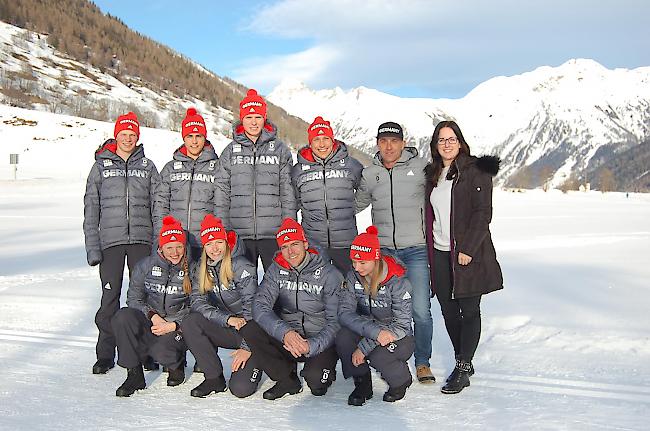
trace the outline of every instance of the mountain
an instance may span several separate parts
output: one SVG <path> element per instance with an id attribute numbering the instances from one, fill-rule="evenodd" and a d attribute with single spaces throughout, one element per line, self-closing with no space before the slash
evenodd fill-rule
<path id="1" fill-rule="evenodd" d="M 494 78 L 482 83 L 461 99 L 427 99 L 401 98 L 363 87 L 345 91 L 339 88 L 315 91 L 294 80 L 284 81 L 269 94 L 269 100 L 308 122 L 319 114 L 332 121 L 338 137 L 370 154 L 376 150 L 374 137 L 379 123 L 391 120 L 404 125 L 410 145 L 416 146 L 425 158 L 430 155 L 429 144 L 434 127 L 441 120 L 452 119 L 458 122 L 474 154 L 498 154 L 503 160 L 502 169 L 497 179 L 500 184 L 513 187 L 535 187 L 545 184 L 556 187 L 568 181 L 591 181 L 597 188 L 599 181 L 587 175 L 600 166 L 606 166 L 621 154 L 636 148 L 643 154 L 648 149 L 640 144 L 650 139 L 650 67 L 608 70 L 593 60 L 575 59 L 556 67 L 545 66 L 520 75 Z M 644 176 L 644 167 L 640 163 L 638 168 L 631 170 L 612 170 L 619 189 L 633 183 L 632 178 Z"/>
<path id="2" fill-rule="evenodd" d="M 220 77 L 177 52 L 130 29 L 117 18 L 102 13 L 96 5 L 86 0 L 26 0 L 22 1 L 0 0 L 0 36 L 0 60 L 3 66 L 0 75 L 1 102 L 15 106 L 108 121 L 130 106 L 149 127 L 179 129 L 186 107 L 193 105 L 210 118 L 208 129 L 229 135 L 231 121 L 237 118 L 238 104 L 247 90 L 244 86 L 226 77 Z M 306 142 L 306 123 L 269 103 L 269 118 L 278 126 L 281 138 L 295 148 Z"/>

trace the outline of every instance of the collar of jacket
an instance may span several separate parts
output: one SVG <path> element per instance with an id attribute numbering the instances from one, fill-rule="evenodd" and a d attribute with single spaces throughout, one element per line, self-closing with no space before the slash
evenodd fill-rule
<path id="1" fill-rule="evenodd" d="M 276 138 L 277 134 L 277 128 L 272 122 L 267 119 L 262 130 L 262 133 L 254 144 L 246 134 L 242 123 L 240 122 L 236 123 L 233 127 L 233 140 L 237 143 L 246 146 L 251 146 L 255 145 L 258 146 Z"/>
<path id="2" fill-rule="evenodd" d="M 325 164 L 336 162 L 348 156 L 347 146 L 342 141 L 335 140 L 333 146 L 332 152 L 329 157 L 325 160 Z M 299 150 L 298 155 L 298 162 L 305 164 L 321 164 L 321 162 L 317 161 L 312 149 L 309 145 L 308 145 Z"/>
<path id="3" fill-rule="evenodd" d="M 322 263 L 322 259 L 319 253 L 314 249 L 308 249 L 307 252 L 310 253 L 310 258 L 308 263 L 304 269 L 303 267 L 303 271 L 308 268 L 311 268 L 318 265 Z M 289 270 L 296 270 L 286 260 L 282 255 L 280 250 L 278 250 L 274 258 L 275 262 L 283 268 Z"/>
<path id="4" fill-rule="evenodd" d="M 108 139 L 102 145 L 95 153 L 95 160 L 106 159 L 110 159 L 116 161 L 120 161 L 126 163 L 116 152 L 117 150 L 117 144 L 115 139 Z M 133 152 L 128 159 L 128 161 L 140 159 L 144 157 L 144 150 L 142 144 L 137 144 L 135 147 Z"/>
<path id="5" fill-rule="evenodd" d="M 187 155 L 187 149 L 184 144 L 175 150 L 173 157 L 174 160 L 195 162 L 204 162 L 217 159 L 216 153 L 210 141 L 206 140 L 205 146 L 202 151 L 199 155 L 196 160 Z"/>

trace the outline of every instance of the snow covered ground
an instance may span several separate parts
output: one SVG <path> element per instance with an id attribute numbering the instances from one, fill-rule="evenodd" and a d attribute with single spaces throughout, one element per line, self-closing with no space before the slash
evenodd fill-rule
<path id="1" fill-rule="evenodd" d="M 650 265 L 650 227 L 650 195 L 542 192 L 495 192 L 493 234 L 505 278 L 505 290 L 485 296 L 483 303 L 483 336 L 475 361 L 476 372 L 470 388 L 455 396 L 440 394 L 440 383 L 428 386 L 414 384 L 403 401 L 391 405 L 380 401 L 386 385 L 375 375 L 375 398 L 361 409 L 345 404 L 354 384 L 340 378 L 325 397 L 317 399 L 306 392 L 274 402 L 263 401 L 260 392 L 242 401 L 227 393 L 204 399 L 191 398 L 188 391 L 202 381 L 202 375 L 189 375 L 194 361 L 189 354 L 188 381 L 178 388 L 168 388 L 160 371 L 147 374 L 148 389 L 124 400 L 113 394 L 126 375 L 119 367 L 102 376 L 91 375 L 96 331 L 93 320 L 100 296 L 98 269 L 86 266 L 82 230 L 84 182 L 96 147 L 112 134 L 114 124 L 0 106 L 0 238 L 4 239 L 0 252 L 0 429 L 220 429 L 226 427 L 256 429 L 349 429 L 355 426 L 377 429 L 579 429 L 646 429 L 650 404 Z M 181 141 L 179 133 L 143 128 L 140 136 L 148 156 L 161 168 Z M 453 368 L 453 354 L 434 298 L 435 333 L 432 367 L 440 382 Z M 14 181 L 7 154 L 20 153 L 18 181 Z M 228 140 L 220 134 L 212 137 L 219 154 Z M 359 228 L 364 229 L 371 221 L 367 211 L 359 215 Z M 265 379 L 260 390 L 266 390 L 272 383 Z M 223 353 L 224 365 L 230 364 L 228 352 Z"/>
<path id="2" fill-rule="evenodd" d="M 650 292 L 649 241 L 650 196 L 590 193 L 495 192 L 493 234 L 505 277 L 505 290 L 483 297 L 483 337 L 475 360 L 476 372 L 470 388 L 455 396 L 440 394 L 440 383 L 426 386 L 414 383 L 404 400 L 391 405 L 380 400 L 386 385 L 374 375 L 375 398 L 362 408 L 347 407 L 346 399 L 354 384 L 340 377 L 326 396 L 317 399 L 306 392 L 274 402 L 263 400 L 260 392 L 242 401 L 226 393 L 199 400 L 189 396 L 189 390 L 202 381 L 202 375 L 191 375 L 182 386 L 168 389 L 160 372 L 147 373 L 148 389 L 124 400 L 113 394 L 126 375 L 119 367 L 102 376 L 91 375 L 96 331 L 93 321 L 100 294 L 98 269 L 86 266 L 81 226 L 84 180 L 49 178 L 0 182 L 0 328 L 2 376 L 0 386 L 0 429 L 260 429 L 349 429 L 360 426 L 366 429 L 604 429 L 646 429 L 650 404 L 650 344 L 648 339 Z M 432 367 L 440 382 L 453 368 L 451 347 L 434 299 L 435 329 Z M 369 223 L 368 213 L 360 215 L 361 228 Z M 266 378 L 260 390 L 266 390 L 272 383 Z M 189 354 L 188 375 L 194 361 Z M 229 365 L 229 356 L 223 352 L 224 363 Z"/>

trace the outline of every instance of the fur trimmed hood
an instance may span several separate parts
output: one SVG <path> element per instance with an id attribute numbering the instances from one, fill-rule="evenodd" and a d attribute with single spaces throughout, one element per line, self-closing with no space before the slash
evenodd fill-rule
<path id="1" fill-rule="evenodd" d="M 472 165 L 475 165 L 477 169 L 494 177 L 499 172 L 501 160 L 497 155 L 485 155 L 480 157 L 468 156 L 461 154 L 457 158 L 452 165 L 447 175 L 447 179 L 453 179 L 459 170 L 463 170 Z M 429 162 L 425 168 L 425 174 L 427 183 L 431 182 L 433 178 L 433 164 Z"/>

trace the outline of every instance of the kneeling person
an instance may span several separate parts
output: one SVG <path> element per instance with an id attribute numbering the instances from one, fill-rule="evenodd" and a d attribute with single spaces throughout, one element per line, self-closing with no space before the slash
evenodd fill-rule
<path id="1" fill-rule="evenodd" d="M 335 267 L 322 259 L 321 255 L 309 248 L 302 227 L 294 219 L 286 218 L 277 233 L 276 238 L 280 251 L 276 253 L 272 264 L 267 271 L 254 299 L 253 320 L 241 329 L 253 353 L 264 372 L 277 383 L 263 394 L 264 399 L 274 400 L 288 394 L 296 394 L 303 389 L 297 373 L 297 361 L 306 363 L 301 373 L 314 396 L 323 396 L 336 377 L 335 369 L 338 358 L 334 345 L 334 340 L 339 327 L 337 316 L 338 302 L 338 292 L 344 279 Z"/>
<path id="2" fill-rule="evenodd" d="M 178 386 L 185 380 L 184 364 L 187 347 L 179 326 L 185 316 L 189 313 L 191 288 L 186 251 L 186 236 L 180 223 L 171 216 L 163 218 L 163 224 L 160 231 L 158 251 L 140 261 L 137 265 L 131 278 L 127 294 L 127 307 L 119 310 L 111 321 L 115 335 L 118 353 L 118 365 L 127 369 L 127 379 L 116 391 L 117 396 L 128 397 L 136 391 L 146 387 L 143 371 L 143 365 L 149 356 L 169 369 L 168 386 Z"/>
<path id="3" fill-rule="evenodd" d="M 347 400 L 350 405 L 360 406 L 373 396 L 370 370 L 368 364 L 380 372 L 382 377 L 390 387 L 383 397 L 384 401 L 393 402 L 403 398 L 413 380 L 407 362 L 414 352 L 415 344 L 411 329 L 411 286 L 406 276 L 406 269 L 397 259 L 387 255 L 381 256 L 376 227 L 370 226 L 366 232 L 357 236 L 351 246 L 350 254 L 354 269 L 349 272 L 346 279 L 346 287 L 340 291 L 339 319 L 342 327 L 336 338 L 336 347 L 341 360 L 344 378 L 354 377 L 355 389 Z"/>
<path id="4" fill-rule="evenodd" d="M 244 257 L 245 247 L 234 231 L 227 232 L 219 219 L 208 213 L 201 223 L 200 235 L 203 246 L 200 265 L 193 278 L 194 284 L 191 299 L 191 314 L 183 320 L 182 329 L 186 341 L 200 368 L 204 370 L 205 380 L 190 392 L 193 397 L 204 397 L 214 392 L 223 392 L 227 388 L 221 361 L 217 353 L 218 347 L 234 349 L 229 386 L 232 393 L 241 399 L 255 393 L 261 377 L 261 370 L 257 367 L 249 349 L 239 330 L 252 319 L 251 310 L 252 300 L 257 288 L 257 277 L 256 268 Z"/>

